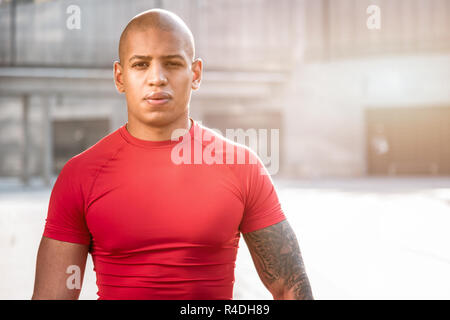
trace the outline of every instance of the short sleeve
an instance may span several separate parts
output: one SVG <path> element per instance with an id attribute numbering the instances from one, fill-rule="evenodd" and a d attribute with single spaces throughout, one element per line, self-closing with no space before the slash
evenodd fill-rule
<path id="1" fill-rule="evenodd" d="M 273 225 L 286 219 L 285 215 L 282 209 L 272 180 L 270 175 L 257 155 L 251 151 L 249 153 L 251 159 L 253 156 L 253 164 L 246 164 L 244 183 L 245 183 L 245 207 L 243 217 L 240 226 L 240 230 L 242 233 L 246 233 L 254 231 Z"/>
<path id="2" fill-rule="evenodd" d="M 82 191 L 80 173 L 73 158 L 64 166 L 57 179 L 52 190 L 49 203 L 47 217 L 43 236 L 57 240 L 74 243 L 90 245 L 91 237 L 86 224 L 84 212 L 84 199 Z"/>

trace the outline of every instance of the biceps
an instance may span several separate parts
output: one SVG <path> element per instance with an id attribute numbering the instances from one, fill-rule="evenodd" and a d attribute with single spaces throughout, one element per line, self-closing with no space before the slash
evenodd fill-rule
<path id="1" fill-rule="evenodd" d="M 80 288 L 83 278 L 89 246 L 71 243 L 56 240 L 45 237 L 42 237 L 38 252 L 36 266 L 36 273 L 34 290 L 33 295 L 33 299 L 77 299 L 80 292 Z M 73 286 L 67 286 L 68 279 L 73 281 Z M 72 275 L 73 279 L 69 279 Z"/>
<path id="2" fill-rule="evenodd" d="M 280 290 L 285 286 L 292 286 L 298 276 L 304 273 L 304 268 L 297 239 L 287 220 L 263 229 L 244 234 L 243 235 L 250 252 L 256 268 L 261 279 L 268 289 L 272 291 Z"/>

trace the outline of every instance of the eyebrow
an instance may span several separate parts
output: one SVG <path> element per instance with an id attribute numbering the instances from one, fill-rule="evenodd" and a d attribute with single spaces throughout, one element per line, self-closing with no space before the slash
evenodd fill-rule
<path id="1" fill-rule="evenodd" d="M 154 58 L 148 55 L 133 55 L 129 60 L 129 62 L 136 59 L 145 60 L 151 60 Z M 163 56 L 160 58 L 165 59 L 172 59 L 176 58 L 180 59 L 184 61 L 184 57 L 178 54 L 173 54 L 175 55 L 169 55 Z"/>

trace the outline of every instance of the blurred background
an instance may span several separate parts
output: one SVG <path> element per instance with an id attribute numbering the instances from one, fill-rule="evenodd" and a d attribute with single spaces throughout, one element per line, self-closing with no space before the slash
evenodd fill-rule
<path id="1" fill-rule="evenodd" d="M 315 296 L 320 299 L 450 299 L 450 236 L 447 232 L 450 216 L 450 0 L 152 0 L 0 0 L 0 299 L 29 299 L 32 293 L 36 255 L 45 220 L 51 188 L 60 170 L 71 157 L 85 150 L 127 121 L 125 98 L 116 92 L 112 76 L 112 63 L 118 59 L 117 48 L 121 32 L 131 18 L 139 12 L 157 7 L 173 11 L 186 21 L 195 36 L 197 56 L 203 59 L 205 67 L 201 89 L 193 93 L 190 108 L 192 117 L 210 128 L 279 129 L 279 171 L 272 175 L 288 218 L 297 234 Z M 236 268 L 235 299 L 271 299 L 270 295 L 258 278 L 242 238 Z M 89 261 L 81 299 L 96 299 L 95 275 Z"/>

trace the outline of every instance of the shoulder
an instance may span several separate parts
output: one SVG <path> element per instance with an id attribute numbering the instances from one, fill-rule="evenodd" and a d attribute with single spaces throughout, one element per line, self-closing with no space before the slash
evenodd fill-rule
<path id="1" fill-rule="evenodd" d="M 242 143 L 234 141 L 245 141 L 241 135 L 249 134 L 242 130 L 228 130 L 225 137 L 220 131 L 199 125 L 200 133 L 197 134 L 195 139 L 197 143 L 201 143 L 203 148 L 203 162 L 216 165 L 214 166 L 228 173 L 232 177 L 242 194 L 246 195 L 252 192 L 257 187 L 262 184 L 268 184 L 265 182 L 270 182 L 270 177 L 260 158 L 254 150 Z"/>
<path id="2" fill-rule="evenodd" d="M 127 143 L 121 138 L 119 131 L 121 129 L 118 129 L 104 137 L 96 143 L 84 151 L 74 156 L 67 161 L 60 174 L 69 175 L 76 181 L 86 181 L 85 179 L 92 177 L 99 168 L 106 162 L 117 154 Z"/>
<path id="3" fill-rule="evenodd" d="M 223 153 L 225 163 L 233 166 L 236 165 L 253 165 L 258 164 L 259 158 L 257 154 L 242 142 L 249 136 L 248 132 L 241 129 L 229 129 L 224 133 L 217 129 L 209 128 L 201 124 L 198 124 L 199 132 L 196 136 L 194 133 L 194 137 L 205 147 L 209 146 L 213 150 L 218 153 Z M 235 139 L 241 141 L 236 143 Z"/>

